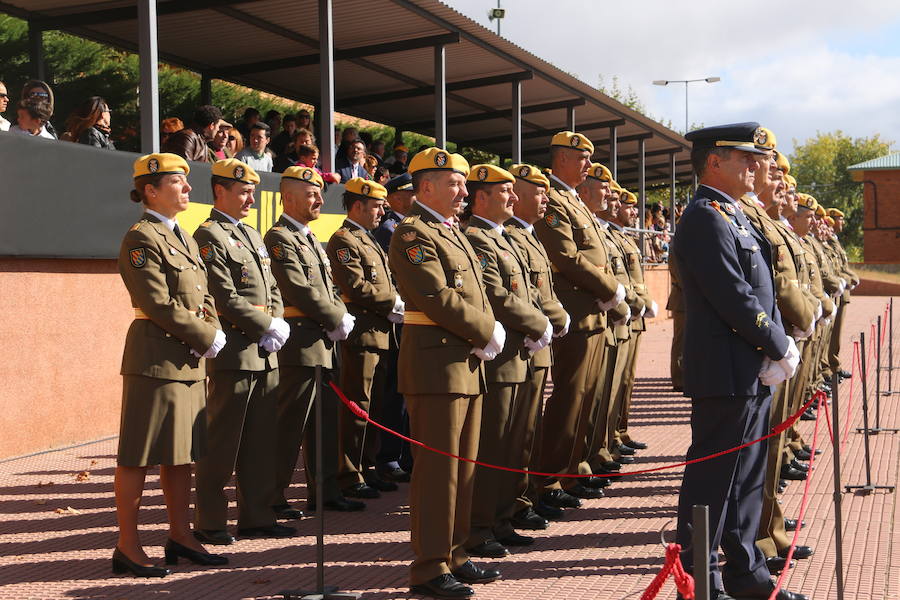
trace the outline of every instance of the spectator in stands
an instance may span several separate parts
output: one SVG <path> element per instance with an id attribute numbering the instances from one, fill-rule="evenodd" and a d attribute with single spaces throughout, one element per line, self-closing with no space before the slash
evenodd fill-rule
<path id="1" fill-rule="evenodd" d="M 384 184 L 391 179 L 391 175 L 388 168 L 382 165 L 378 165 L 374 170 L 372 176 L 373 180 L 377 182 L 382 185 L 386 185 Z"/>
<path id="2" fill-rule="evenodd" d="M 297 125 L 298 129 L 303 129 L 312 130 L 312 122 L 311 115 L 309 111 L 305 109 L 301 109 L 297 114 Z"/>
<path id="3" fill-rule="evenodd" d="M 681 201 L 677 201 L 675 205 L 675 222 L 677 226 L 683 213 L 685 208 L 685 204 Z"/>
<path id="4" fill-rule="evenodd" d="M 315 137 L 311 130 L 307 128 L 298 128 L 297 132 L 297 137 L 294 141 L 295 145 L 295 148 L 299 148 L 302 145 L 315 145 L 316 141 Z"/>
<path id="5" fill-rule="evenodd" d="M 275 132 L 280 131 L 282 123 L 282 116 L 280 112 L 273 109 L 267 112 L 265 118 L 265 122 L 269 127 L 271 132 Z"/>
<path id="6" fill-rule="evenodd" d="M 278 154 L 273 161 L 273 168 L 274 172 L 283 172 L 289 167 L 298 164 L 297 148 L 303 145 L 314 146 L 314 138 L 309 130 L 303 128 L 299 128 L 294 130 L 290 141 L 285 148 L 283 152 Z M 311 167 L 316 165 L 307 165 Z"/>
<path id="7" fill-rule="evenodd" d="M 165 145 L 167 140 L 171 134 L 175 133 L 184 129 L 184 125 L 180 118 L 173 117 L 162 120 L 160 132 L 161 136 L 160 143 L 161 147 Z"/>
<path id="8" fill-rule="evenodd" d="M 357 140 L 359 140 L 359 130 L 355 127 L 348 127 L 343 129 L 335 158 L 334 168 L 337 171 L 351 164 L 350 157 L 350 145 Z"/>
<path id="9" fill-rule="evenodd" d="M 260 120 L 260 113 L 255 107 L 247 107 L 244 112 L 241 121 L 237 127 L 241 134 L 243 139 L 247 139 L 249 136 L 249 131 L 251 126 Z"/>
<path id="10" fill-rule="evenodd" d="M 359 139 L 362 139 L 365 145 L 367 156 L 369 153 L 369 151 L 373 142 L 373 138 L 371 134 L 362 130 L 359 134 Z"/>
<path id="11" fill-rule="evenodd" d="M 17 111 L 17 123 L 10 128 L 10 132 L 37 137 L 42 137 L 48 139 L 57 139 L 48 133 L 45 126 L 52 113 L 50 103 L 45 100 L 37 99 L 27 99 L 20 101 Z"/>
<path id="12" fill-rule="evenodd" d="M 265 151 L 270 138 L 270 126 L 262 122 L 258 122 L 251 127 L 247 148 L 246 147 L 234 157 L 245 163 L 258 172 L 271 172 L 273 169 L 273 158 Z"/>
<path id="13" fill-rule="evenodd" d="M 42 100 L 48 102 L 50 114 L 45 121 L 42 129 L 41 136 L 50 139 L 56 139 L 58 137 L 52 124 L 49 120 L 52 116 L 54 111 L 54 96 L 51 88 L 46 82 L 39 80 L 29 80 L 22 89 L 21 100 Z"/>
<path id="14" fill-rule="evenodd" d="M 392 175 L 399 175 L 407 171 L 408 148 L 401 144 L 395 146 L 393 156 L 387 159 L 384 164 L 389 167 L 389 169 Z"/>
<path id="15" fill-rule="evenodd" d="M 367 154 L 364 160 L 364 169 L 373 180 L 375 171 L 378 166 L 378 161 L 373 155 Z"/>
<path id="16" fill-rule="evenodd" d="M 347 166 L 340 168 L 335 167 L 337 172 L 341 177 L 341 181 L 348 181 L 353 178 L 359 177 L 365 179 L 372 179 L 365 169 L 365 161 L 366 155 L 364 142 L 358 138 L 350 143 L 347 148 Z"/>
<path id="17" fill-rule="evenodd" d="M 228 143 L 234 126 L 223 119 L 219 120 L 219 127 L 217 132 L 213 139 L 208 144 L 217 160 L 224 160 L 233 157 L 228 148 Z"/>
<path id="18" fill-rule="evenodd" d="M 383 141 L 375 140 L 370 145 L 368 152 L 370 156 L 374 156 L 377 160 L 380 167 L 385 164 L 384 157 L 385 145 Z"/>
<path id="19" fill-rule="evenodd" d="M 211 163 L 215 161 L 215 156 L 207 145 L 215 136 L 218 130 L 219 124 L 222 119 L 222 113 L 217 107 L 209 105 L 203 105 L 196 110 L 193 116 L 193 123 L 192 128 L 182 130 L 171 134 L 162 148 L 163 152 L 175 154 L 181 156 L 187 160 Z"/>
<path id="20" fill-rule="evenodd" d="M 244 146 L 244 138 L 240 131 L 236 128 L 232 128 L 229 133 L 226 146 L 232 157 L 233 157 L 243 150 Z"/>
<path id="21" fill-rule="evenodd" d="M 275 155 L 277 157 L 285 153 L 287 146 L 291 143 L 294 132 L 298 129 L 296 116 L 292 114 L 286 114 L 282 121 L 282 129 L 272 140 L 270 145 L 271 149 Z"/>
<path id="22" fill-rule="evenodd" d="M 88 99 L 72 112 L 66 123 L 66 131 L 61 139 L 94 146 L 100 148 L 114 150 L 115 146 L 110 138 L 111 122 L 110 110 L 106 102 L 102 97 L 95 96 Z"/>
<path id="23" fill-rule="evenodd" d="M 0 80 L 0 131 L 9 131 L 11 123 L 2 116 L 2 114 L 7 108 L 9 101 L 8 91 L 4 82 Z"/>
<path id="24" fill-rule="evenodd" d="M 314 168 L 322 177 L 326 183 L 340 183 L 342 179 L 340 175 L 336 173 L 328 173 L 321 171 L 318 165 L 319 153 L 319 149 L 313 144 L 297 145 L 298 165 Z"/>

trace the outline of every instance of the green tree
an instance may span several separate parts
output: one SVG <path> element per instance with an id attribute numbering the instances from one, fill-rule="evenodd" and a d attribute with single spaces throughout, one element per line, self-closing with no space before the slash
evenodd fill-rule
<path id="1" fill-rule="evenodd" d="M 831 133 L 820 133 L 801 144 L 794 140 L 794 152 L 789 156 L 791 163 L 791 174 L 797 178 L 799 191 L 810 193 L 826 208 L 835 207 L 845 213 L 845 226 L 842 241 L 851 259 L 862 259 L 863 188 L 861 183 L 854 182 L 847 166 L 888 154 L 893 142 L 884 140 L 877 134 L 870 137 L 852 138 L 839 130 Z"/>

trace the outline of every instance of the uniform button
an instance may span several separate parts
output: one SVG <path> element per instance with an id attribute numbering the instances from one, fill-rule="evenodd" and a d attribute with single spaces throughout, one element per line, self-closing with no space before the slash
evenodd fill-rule
<path id="1" fill-rule="evenodd" d="M 198 284 L 197 286 L 196 284 L 196 289 L 198 290 L 202 290 L 202 286 Z"/>
<path id="2" fill-rule="evenodd" d="M 446 344 L 447 342 L 447 338 L 442 338 L 441 341 L 442 344 Z"/>
<path id="3" fill-rule="evenodd" d="M 192 270 L 196 271 L 197 270 L 197 266 L 195 265 L 196 266 L 192 266 Z"/>
<path id="4" fill-rule="evenodd" d="M 167 332 L 166 334 L 165 332 L 165 337 L 170 338 L 171 336 L 171 334 Z"/>
<path id="5" fill-rule="evenodd" d="M 573 286 L 573 290 L 578 291 L 579 287 L 578 289 L 578 286 Z"/>

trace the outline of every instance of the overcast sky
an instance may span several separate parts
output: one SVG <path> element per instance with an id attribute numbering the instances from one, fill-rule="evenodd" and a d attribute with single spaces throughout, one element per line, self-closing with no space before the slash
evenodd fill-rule
<path id="1" fill-rule="evenodd" d="M 755 120 L 775 131 L 780 147 L 790 152 L 793 138 L 801 143 L 818 132 L 840 131 L 861 138 L 877 133 L 900 149 L 900 2 L 895 0 L 839 2 L 832 0 L 793 0 L 777 3 L 714 1 L 633 0 L 626 2 L 584 0 L 500 0 L 508 14 L 501 24 L 502 36 L 596 87 L 601 75 L 609 82 L 615 74 L 623 88 L 633 87 L 654 119 L 672 122 L 674 129 L 684 129 L 684 84 L 655 86 L 651 82 L 658 79 L 689 79 L 714 76 L 722 77 L 721 83 L 691 83 L 689 93 L 689 120 L 707 125 Z M 442 0 L 470 18 L 494 30 L 486 15 L 489 7 L 496 7 L 496 0 Z"/>

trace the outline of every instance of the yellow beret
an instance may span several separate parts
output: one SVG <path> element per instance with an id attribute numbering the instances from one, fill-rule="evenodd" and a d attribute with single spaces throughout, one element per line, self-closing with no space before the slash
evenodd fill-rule
<path id="1" fill-rule="evenodd" d="M 793 176 L 787 173 L 785 173 L 784 177 L 787 184 L 791 187 L 796 187 L 797 183 L 796 178 Z"/>
<path id="2" fill-rule="evenodd" d="M 833 227 L 835 224 L 835 220 L 830 216 L 825 216 L 824 219 L 825 221 L 828 225 Z"/>
<path id="3" fill-rule="evenodd" d="M 612 175 L 609 169 L 605 166 L 599 163 L 592 163 L 588 171 L 588 175 L 587 176 L 601 181 L 612 182 Z"/>
<path id="4" fill-rule="evenodd" d="M 840 210 L 836 208 L 832 207 L 833 208 L 828 208 L 827 211 L 828 216 L 833 217 L 841 217 L 841 218 L 845 217 L 845 214 Z"/>
<path id="5" fill-rule="evenodd" d="M 812 211 L 816 211 L 818 204 L 815 198 L 808 194 L 802 192 L 797 194 L 797 198 L 798 206 Z"/>
<path id="6" fill-rule="evenodd" d="M 777 146 L 777 142 L 775 134 L 769 129 L 765 127 L 758 127 L 754 133 L 754 145 L 758 148 L 769 150 L 775 150 Z"/>
<path id="7" fill-rule="evenodd" d="M 594 150 L 594 145 L 586 136 L 569 131 L 563 131 L 553 135 L 551 142 L 551 146 L 563 147 L 581 150 L 586 150 L 593 154 Z"/>
<path id="8" fill-rule="evenodd" d="M 550 185 L 549 180 L 537 167 L 526 164 L 513 164 L 510 168 L 510 172 L 518 179 L 524 180 L 536 185 L 544 187 L 546 191 L 549 191 Z"/>
<path id="9" fill-rule="evenodd" d="M 375 199 L 384 199 L 388 196 L 386 188 L 377 182 L 357 177 L 347 181 L 344 189 L 348 192 Z"/>
<path id="10" fill-rule="evenodd" d="M 622 189 L 622 193 L 620 197 L 620 202 L 629 205 L 633 205 L 637 204 L 638 200 L 637 196 L 634 193 L 624 189 Z"/>
<path id="11" fill-rule="evenodd" d="M 494 165 L 486 164 L 478 164 L 472 166 L 467 181 L 473 182 L 493 184 L 498 183 L 515 182 L 515 177 L 508 171 Z"/>
<path id="12" fill-rule="evenodd" d="M 212 175 L 236 181 L 243 183 L 256 185 L 260 183 L 260 178 L 256 171 L 248 165 L 234 158 L 220 160 L 213 164 L 212 169 Z"/>
<path id="13" fill-rule="evenodd" d="M 621 193 L 627 191 L 619 184 L 618 184 L 616 180 L 612 179 L 610 179 L 610 189 L 615 192 Z"/>
<path id="14" fill-rule="evenodd" d="M 788 174 L 790 170 L 790 164 L 785 154 L 781 152 L 776 152 L 776 162 L 778 169 L 782 171 L 786 174 Z"/>
<path id="15" fill-rule="evenodd" d="M 133 169 L 133 178 L 149 175 L 166 174 L 179 174 L 188 175 L 190 171 L 189 165 L 181 156 L 169 153 L 155 153 L 143 156 L 139 158 L 134 162 Z"/>
<path id="16" fill-rule="evenodd" d="M 433 147 L 422 151 L 416 154 L 409 163 L 407 170 L 411 175 L 419 171 L 427 171 L 444 170 L 458 172 L 468 177 L 470 168 L 466 159 L 459 154 L 450 153 L 440 148 Z"/>
<path id="17" fill-rule="evenodd" d="M 320 188 L 324 188 L 324 182 L 321 176 L 314 168 L 303 166 L 291 166 L 282 173 L 282 179 L 288 178 L 297 180 L 317 186 Z"/>
<path id="18" fill-rule="evenodd" d="M 826 212 L 824 207 L 820 204 L 817 203 L 816 209 L 816 215 L 818 218 L 822 218 L 826 216 Z"/>

